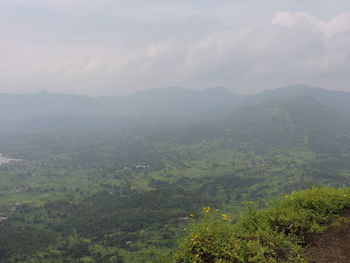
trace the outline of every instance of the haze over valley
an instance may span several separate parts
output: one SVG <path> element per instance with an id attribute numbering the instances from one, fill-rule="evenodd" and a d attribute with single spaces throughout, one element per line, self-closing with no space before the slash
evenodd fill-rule
<path id="1" fill-rule="evenodd" d="M 0 263 L 307 263 L 350 262 L 350 6 L 350 1 L 240 0 L 176 0 L 0 0 Z"/>
<path id="2" fill-rule="evenodd" d="M 223 211 L 240 211 L 246 202 L 253 202 L 260 206 L 282 194 L 320 184 L 335 187 L 349 186 L 350 127 L 349 112 L 350 93 L 315 88 L 304 85 L 295 85 L 251 95 L 239 95 L 222 88 L 216 88 L 199 91 L 177 88 L 146 91 L 123 97 L 106 97 L 96 98 L 46 93 L 17 95 L 1 94 L 0 99 L 9 104 L 0 106 L 7 109 L 1 128 L 0 148 L 5 157 L 24 160 L 20 162 L 3 163 L 0 167 L 1 181 L 0 189 L 2 217 L 0 242 L 3 262 L 26 262 L 31 259 L 41 260 L 45 258 L 57 263 L 62 259 L 72 262 L 83 260 L 125 262 L 142 262 L 146 259 L 154 260 L 156 254 L 168 258 L 176 246 L 175 241 L 185 223 L 181 219 L 192 213 L 198 214 L 202 207 L 207 206 L 219 208 Z"/>

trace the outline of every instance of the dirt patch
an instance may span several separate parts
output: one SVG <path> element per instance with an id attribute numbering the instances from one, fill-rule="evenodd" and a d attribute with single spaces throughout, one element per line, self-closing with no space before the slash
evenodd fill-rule
<path id="1" fill-rule="evenodd" d="M 306 251 L 307 254 L 310 259 L 309 263 L 350 263 L 350 211 L 348 211 L 342 216 L 346 219 L 337 226 L 330 226 L 326 232 L 321 234 L 313 234 L 306 237 L 306 240 L 308 244 Z"/>

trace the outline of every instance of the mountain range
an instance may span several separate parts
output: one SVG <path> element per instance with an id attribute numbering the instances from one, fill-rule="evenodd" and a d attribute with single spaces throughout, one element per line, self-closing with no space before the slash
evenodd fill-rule
<path id="1" fill-rule="evenodd" d="M 2 129 L 51 130 L 88 130 L 102 128 L 112 128 L 136 126 L 150 126 L 183 124 L 222 120 L 235 111 L 250 106 L 263 104 L 267 105 L 284 98 L 312 97 L 317 102 L 336 111 L 346 118 L 350 112 L 350 92 L 334 91 L 307 86 L 299 84 L 251 95 L 243 95 L 234 93 L 224 88 L 211 88 L 203 90 L 195 90 L 180 88 L 168 88 L 138 92 L 127 96 L 111 96 L 94 98 L 86 96 L 48 93 L 49 92 L 40 92 L 36 94 L 0 94 L 0 122 Z"/>

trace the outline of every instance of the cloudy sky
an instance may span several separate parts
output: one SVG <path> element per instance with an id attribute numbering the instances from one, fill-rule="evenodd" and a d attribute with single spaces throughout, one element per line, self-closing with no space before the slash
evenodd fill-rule
<path id="1" fill-rule="evenodd" d="M 54 92 L 84 94 L 93 96 L 126 94 L 141 90 L 178 86 L 197 89 L 221 86 L 240 93 L 252 93 L 297 83 L 303 83 L 324 88 L 350 91 L 350 0 L 340 0 L 170 0 L 0 0 L 0 92 L 13 93 L 31 93 L 43 90 Z"/>

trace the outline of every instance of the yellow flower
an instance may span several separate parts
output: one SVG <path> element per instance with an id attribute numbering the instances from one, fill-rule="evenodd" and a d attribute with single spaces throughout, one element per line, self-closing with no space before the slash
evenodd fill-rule
<path id="1" fill-rule="evenodd" d="M 289 198 L 289 195 L 286 195 L 283 197 L 288 198 Z"/>
<path id="2" fill-rule="evenodd" d="M 188 216 L 193 217 L 194 215 L 192 213 Z"/>
<path id="3" fill-rule="evenodd" d="M 204 213 L 209 213 L 211 209 L 210 207 L 205 207 L 202 209 Z"/>
<path id="4" fill-rule="evenodd" d="M 222 219 L 225 221 L 232 221 L 230 217 L 226 214 L 221 214 Z"/>

